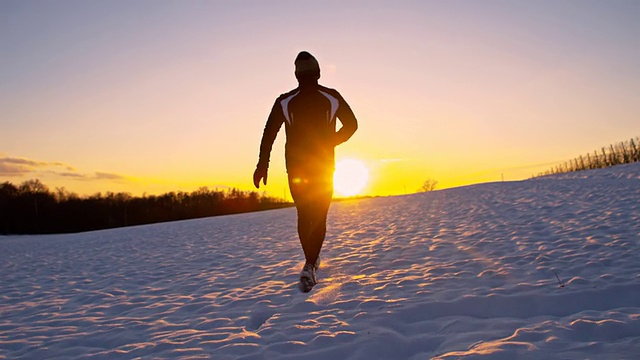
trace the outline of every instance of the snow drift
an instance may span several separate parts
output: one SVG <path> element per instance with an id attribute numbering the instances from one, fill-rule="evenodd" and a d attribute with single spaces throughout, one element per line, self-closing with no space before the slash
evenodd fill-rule
<path id="1" fill-rule="evenodd" d="M 554 176 L 518 182 L 491 183 L 413 195 L 333 203 L 318 284 L 310 294 L 299 293 L 296 278 L 302 264 L 302 253 L 295 232 L 295 209 L 288 209 L 69 235 L 0 237 L 0 358 L 137 358 L 285 359 L 290 358 L 321 359 L 585 359 L 633 359 L 640 355 L 640 163 L 606 169 Z"/>

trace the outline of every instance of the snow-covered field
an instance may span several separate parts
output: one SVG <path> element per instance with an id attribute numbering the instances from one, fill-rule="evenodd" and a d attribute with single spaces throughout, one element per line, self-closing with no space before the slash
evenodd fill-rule
<path id="1" fill-rule="evenodd" d="M 314 359 L 640 359 L 640 164 L 517 182 L 492 183 L 407 196 L 333 203 L 318 284 L 309 295 L 298 292 L 297 279 L 303 256 L 295 232 L 295 209 L 289 209 L 70 235 L 0 237 L 0 358 L 13 359 L 123 358 Z"/>

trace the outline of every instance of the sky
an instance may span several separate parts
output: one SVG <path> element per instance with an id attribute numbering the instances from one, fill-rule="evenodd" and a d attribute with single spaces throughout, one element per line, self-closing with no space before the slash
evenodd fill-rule
<path id="1" fill-rule="evenodd" d="M 322 85 L 337 89 L 351 106 L 360 125 L 352 139 L 336 148 L 336 157 L 361 160 L 369 170 L 369 181 L 362 195 L 393 195 L 415 192 L 427 178 L 436 180 L 440 189 L 490 181 L 526 179 L 564 161 L 640 135 L 640 45 L 640 2 L 634 1 L 250 1 L 58 1 L 0 0 L 0 180 L 16 184 L 36 177 L 51 188 L 62 188 L 81 194 L 111 191 L 156 194 L 172 191 L 191 191 L 200 187 L 252 189 L 252 175 L 266 118 L 277 96 L 297 87 L 292 64 L 298 52 L 306 49 L 319 59 Z M 289 198 L 284 163 L 284 128 L 280 131 L 272 153 L 268 185 L 260 189 L 270 195 Z"/>

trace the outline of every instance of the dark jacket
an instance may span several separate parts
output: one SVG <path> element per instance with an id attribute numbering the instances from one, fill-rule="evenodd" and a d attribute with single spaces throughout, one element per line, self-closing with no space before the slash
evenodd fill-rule
<path id="1" fill-rule="evenodd" d="M 309 176 L 333 173 L 335 159 L 334 150 L 335 146 L 344 142 L 352 136 L 358 127 L 356 118 L 348 104 L 336 90 L 324 87 L 317 85 L 299 87 L 282 95 L 277 98 L 269 116 L 264 130 L 260 148 L 258 168 L 268 168 L 271 149 L 281 125 L 285 123 L 286 139 L 285 152 L 286 166 L 289 174 L 304 174 Z M 336 132 L 336 121 L 337 117 L 342 124 L 342 128 Z"/>

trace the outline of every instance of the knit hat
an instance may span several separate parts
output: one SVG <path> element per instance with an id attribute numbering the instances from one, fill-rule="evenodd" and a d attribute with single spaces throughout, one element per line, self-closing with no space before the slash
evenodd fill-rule
<path id="1" fill-rule="evenodd" d="M 297 56 L 294 63 L 295 65 L 295 72 L 296 78 L 311 76 L 317 79 L 321 78 L 320 77 L 320 69 L 319 64 L 315 57 L 306 51 L 301 51 Z"/>

